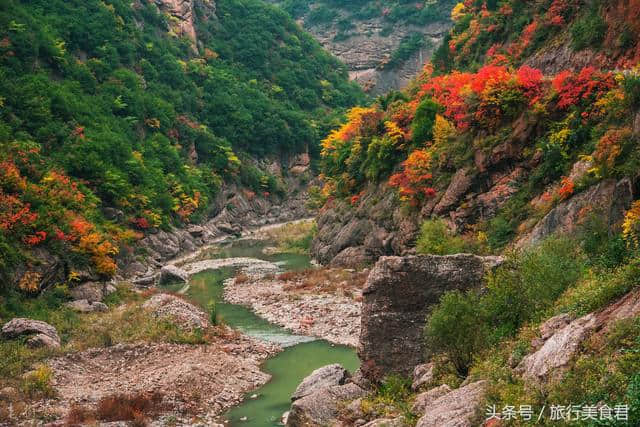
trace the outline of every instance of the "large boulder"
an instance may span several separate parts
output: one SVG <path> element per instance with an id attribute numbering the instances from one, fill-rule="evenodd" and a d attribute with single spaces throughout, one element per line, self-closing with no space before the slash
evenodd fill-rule
<path id="1" fill-rule="evenodd" d="M 160 273 L 159 284 L 162 285 L 170 283 L 186 283 L 189 278 L 189 274 L 185 271 L 173 265 L 167 265 L 162 267 Z"/>
<path id="2" fill-rule="evenodd" d="M 91 302 L 85 299 L 80 299 L 82 300 L 77 300 L 66 303 L 65 305 L 73 310 L 81 313 L 100 312 L 104 312 L 108 311 L 108 306 L 101 302 L 97 301 Z"/>
<path id="3" fill-rule="evenodd" d="M 451 392 L 452 390 L 448 385 L 444 384 L 440 386 L 427 391 L 420 394 L 416 397 L 414 402 L 411 408 L 411 412 L 415 414 L 423 415 L 428 407 L 433 404 L 436 400 L 445 395 Z"/>
<path id="4" fill-rule="evenodd" d="M 143 308 L 148 309 L 155 317 L 167 319 L 173 321 L 183 328 L 189 330 L 200 329 L 204 329 L 211 325 L 207 315 L 199 308 L 175 295 L 161 293 L 155 295 L 143 304 Z"/>
<path id="5" fill-rule="evenodd" d="M 440 397 L 433 401 L 424 408 L 424 415 L 418 420 L 417 427 L 472 427 L 473 419 L 484 399 L 487 383 L 486 381 L 478 381 L 465 386 L 450 392 Z"/>
<path id="6" fill-rule="evenodd" d="M 94 302 L 100 302 L 108 295 L 116 291 L 116 288 L 112 285 L 108 283 L 98 282 L 86 282 L 70 289 L 70 293 L 74 300 L 86 300 L 91 303 Z"/>
<path id="7" fill-rule="evenodd" d="M 291 408 L 286 424 L 287 427 L 312 427 L 330 425 L 337 420 L 341 406 L 347 402 L 363 396 L 367 393 L 361 388 L 355 384 L 351 383 L 342 385 L 336 385 L 317 389 L 312 393 L 293 402 Z"/>
<path id="8" fill-rule="evenodd" d="M 292 401 L 295 401 L 314 392 L 319 389 L 337 385 L 344 385 L 350 376 L 348 371 L 339 364 L 333 364 L 316 369 L 299 384 L 291 398 Z"/>
<path id="9" fill-rule="evenodd" d="M 46 322 L 25 318 L 15 318 L 3 325 L 1 331 L 2 337 L 6 339 L 12 339 L 24 335 L 35 335 L 28 340 L 28 345 L 32 347 L 39 347 L 43 346 L 56 348 L 60 346 L 60 340 L 56 328 Z"/>
<path id="10" fill-rule="evenodd" d="M 360 340 L 358 351 L 362 364 L 362 373 L 371 380 L 378 380 L 389 374 L 411 375 L 415 366 L 424 362 L 425 349 L 424 345 L 423 332 L 427 315 L 431 306 L 437 303 L 443 293 L 453 290 L 463 290 L 480 287 L 487 272 L 503 261 L 499 257 L 482 257 L 466 254 L 447 256 L 427 256 L 381 257 L 371 272 L 363 291 L 363 303 Z"/>
<path id="11" fill-rule="evenodd" d="M 435 367 L 434 363 L 428 363 L 417 365 L 414 369 L 413 373 L 412 390 L 416 391 L 423 387 L 429 385 L 433 381 L 434 377 L 434 371 Z"/>

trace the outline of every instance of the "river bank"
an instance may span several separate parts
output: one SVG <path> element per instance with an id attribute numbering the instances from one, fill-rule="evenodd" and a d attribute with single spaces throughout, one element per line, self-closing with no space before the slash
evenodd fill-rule
<path id="1" fill-rule="evenodd" d="M 277 324 L 298 334 L 308 335 L 324 339 L 332 343 L 356 347 L 360 334 L 361 291 L 366 279 L 366 272 L 357 272 L 349 270 L 329 269 L 320 269 L 275 275 L 269 275 L 259 279 L 251 278 L 243 273 L 225 282 L 224 299 L 230 302 L 247 306 L 260 316 L 273 323 Z"/>

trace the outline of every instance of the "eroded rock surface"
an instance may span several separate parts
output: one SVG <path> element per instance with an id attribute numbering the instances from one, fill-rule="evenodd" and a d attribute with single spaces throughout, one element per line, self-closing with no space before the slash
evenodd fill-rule
<path id="1" fill-rule="evenodd" d="M 350 376 L 348 372 L 339 364 L 332 364 L 316 369 L 299 384 L 291 398 L 292 402 L 306 396 L 320 389 L 338 385 L 344 385 Z"/>
<path id="2" fill-rule="evenodd" d="M 321 388 L 312 393 L 293 402 L 286 424 L 287 427 L 310 427 L 330 425 L 337 419 L 341 405 L 365 395 L 366 391 L 351 382 L 343 385 L 339 385 Z"/>
<path id="3" fill-rule="evenodd" d="M 423 334 L 427 314 L 430 307 L 438 302 L 444 292 L 454 290 L 463 290 L 480 287 L 487 272 L 502 262 L 501 258 L 461 254 L 449 256 L 428 256 L 384 257 L 380 259 L 371 272 L 363 292 L 363 304 L 361 334 L 358 353 L 362 362 L 362 370 L 364 375 L 372 379 L 379 379 L 391 373 L 410 376 L 415 366 L 425 362 L 424 357 L 425 352 Z"/>
<path id="4" fill-rule="evenodd" d="M 143 307 L 151 311 L 153 315 L 159 318 L 164 318 L 175 322 L 182 327 L 189 330 L 198 329 L 204 329 L 211 325 L 206 313 L 205 314 L 201 309 L 190 303 L 176 296 L 162 293 L 154 296 L 144 303 Z"/>
<path id="5" fill-rule="evenodd" d="M 32 347 L 60 347 L 60 338 L 55 327 L 45 322 L 26 318 L 15 318 L 4 324 L 1 330 L 3 339 L 13 339 L 25 335 L 34 335 L 28 340 L 27 344 Z"/>
<path id="6" fill-rule="evenodd" d="M 487 381 L 478 381 L 465 386 L 450 392 L 438 398 L 429 404 L 424 409 L 424 415 L 418 420 L 417 427 L 471 427 L 473 419 L 483 401 L 487 385 Z"/>

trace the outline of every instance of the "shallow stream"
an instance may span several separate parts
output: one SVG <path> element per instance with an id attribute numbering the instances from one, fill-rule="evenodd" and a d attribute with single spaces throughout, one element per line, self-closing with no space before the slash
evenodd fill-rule
<path id="1" fill-rule="evenodd" d="M 182 285 L 170 287 L 171 290 L 182 291 L 205 309 L 211 300 L 216 301 L 217 315 L 229 326 L 251 336 L 282 345 L 286 349 L 264 362 L 262 370 L 272 376 L 271 380 L 261 388 L 248 394 L 243 403 L 233 408 L 225 415 L 231 426 L 263 427 L 281 425 L 280 421 L 282 414 L 290 408 L 290 397 L 299 383 L 315 369 L 333 363 L 339 363 L 352 372 L 360 365 L 354 348 L 336 345 L 310 337 L 297 335 L 260 317 L 244 306 L 223 302 L 224 280 L 234 276 L 235 272 L 231 267 L 221 269 L 204 271 L 193 276 L 187 286 Z M 276 263 L 283 271 L 305 269 L 311 266 L 309 256 L 297 254 L 277 254 L 267 255 L 262 250 L 274 243 L 265 240 L 241 239 L 221 243 L 206 253 L 205 257 L 220 259 L 242 257 L 254 258 Z"/>

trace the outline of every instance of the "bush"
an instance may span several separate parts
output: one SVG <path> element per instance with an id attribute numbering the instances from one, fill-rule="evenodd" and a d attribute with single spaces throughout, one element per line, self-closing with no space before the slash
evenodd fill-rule
<path id="1" fill-rule="evenodd" d="M 454 254 L 464 252 L 467 248 L 465 241 L 460 237 L 451 232 L 444 220 L 441 219 L 425 220 L 421 227 L 415 250 L 422 254 L 445 255 Z"/>
<path id="2" fill-rule="evenodd" d="M 575 22 L 571 30 L 573 48 L 576 50 L 584 49 L 590 47 L 599 47 L 602 43 L 607 29 L 607 25 L 594 3 L 587 15 Z"/>
<path id="3" fill-rule="evenodd" d="M 566 238 L 550 238 L 540 245 L 523 253 L 512 255 L 505 265 L 498 268 L 488 279 L 488 290 L 481 300 L 496 340 L 515 334 L 520 326 L 526 322 L 538 320 L 542 315 L 568 287 L 576 282 L 581 277 L 584 268 L 583 259 L 576 251 L 576 242 Z"/>
<path id="4" fill-rule="evenodd" d="M 453 291 L 443 295 L 438 305 L 429 316 L 425 329 L 425 338 L 428 351 L 432 353 L 445 353 L 461 376 L 466 376 L 474 355 L 486 346 L 488 332 L 482 311 L 478 311 L 480 299 L 477 294 L 473 292 L 465 294 L 458 291 Z"/>
<path id="5" fill-rule="evenodd" d="M 440 106 L 436 102 L 429 98 L 422 101 L 416 110 L 415 116 L 412 125 L 413 138 L 414 144 L 421 144 L 432 139 L 433 137 L 433 128 L 435 123 L 436 115 L 440 110 Z"/>

